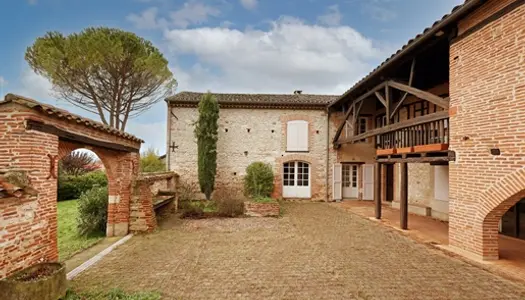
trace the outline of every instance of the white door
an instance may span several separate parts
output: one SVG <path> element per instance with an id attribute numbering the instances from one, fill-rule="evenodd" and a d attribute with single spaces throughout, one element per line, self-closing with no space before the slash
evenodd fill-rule
<path id="1" fill-rule="evenodd" d="M 308 163 L 304 162 L 289 162 L 284 164 L 283 171 L 283 198 L 311 198 L 310 177 L 310 167 Z"/>
<path id="2" fill-rule="evenodd" d="M 366 164 L 364 165 L 363 166 L 363 200 L 373 200 L 374 198 L 374 165 L 372 164 Z"/>
<path id="3" fill-rule="evenodd" d="M 332 197 L 334 201 L 338 201 L 342 200 L 342 165 L 338 163 L 335 163 L 333 167 L 333 175 L 332 180 L 333 178 L 333 190 Z"/>
<path id="4" fill-rule="evenodd" d="M 358 165 L 348 164 L 343 164 L 342 169 L 343 194 L 343 198 L 347 199 L 350 198 L 358 198 Z"/>

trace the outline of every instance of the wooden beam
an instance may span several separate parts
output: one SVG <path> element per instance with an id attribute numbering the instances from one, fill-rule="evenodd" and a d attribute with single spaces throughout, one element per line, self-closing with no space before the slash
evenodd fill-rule
<path id="1" fill-rule="evenodd" d="M 394 131 L 413 126 L 418 125 L 449 118 L 449 114 L 447 110 L 434 113 L 414 118 L 409 120 L 396 123 L 376 129 L 368 131 L 362 134 L 352 137 L 341 140 L 336 142 L 336 144 L 341 145 L 341 144 L 350 143 L 364 139 L 378 135 Z"/>
<path id="2" fill-rule="evenodd" d="M 412 60 L 410 72 L 408 85 L 412 87 L 415 73 L 415 68 L 416 60 L 415 58 Z M 408 94 L 406 91 L 405 93 L 400 100 L 396 106 L 396 108 L 392 113 L 391 117 L 393 117 L 397 111 L 398 108 L 399 110 L 400 104 L 401 104 L 405 101 L 408 95 Z"/>
<path id="3" fill-rule="evenodd" d="M 375 213 L 375 218 L 377 219 L 381 219 L 382 209 L 381 205 L 382 205 L 381 197 L 382 181 L 381 171 L 382 167 L 380 163 L 375 163 L 374 173 L 375 179 L 374 193 Z"/>
<path id="4" fill-rule="evenodd" d="M 430 102 L 445 109 L 449 109 L 449 102 L 447 102 L 444 98 L 440 97 L 428 92 L 415 88 L 399 82 L 393 81 L 392 80 L 388 82 L 388 85 L 397 89 L 411 94 L 419 98 Z"/>
<path id="5" fill-rule="evenodd" d="M 362 95 L 356 99 L 353 103 L 356 103 L 364 100 L 372 95 L 377 91 L 385 87 L 387 83 L 386 81 L 385 81 L 375 87 Z M 334 138 L 333 143 L 336 144 L 340 136 L 346 122 L 346 121 L 350 115 L 351 111 L 349 110 L 345 116 L 345 118 L 342 123 L 338 129 Z"/>
<path id="6" fill-rule="evenodd" d="M 385 93 L 386 111 L 386 125 L 390 125 L 391 121 L 390 114 L 390 109 L 392 101 L 391 98 L 391 93 L 390 86 L 387 84 L 385 87 Z"/>
<path id="7" fill-rule="evenodd" d="M 453 155 L 449 155 L 449 156 L 427 157 L 429 156 L 423 157 L 425 156 L 419 157 L 408 157 L 404 158 L 400 157 L 398 158 L 390 157 L 378 158 L 377 157 L 376 162 L 383 163 L 429 163 L 435 165 L 446 165 L 446 162 L 453 161 L 455 161 L 455 156 Z"/>
<path id="8" fill-rule="evenodd" d="M 400 192 L 400 227 L 404 230 L 408 229 L 408 173 L 407 164 L 408 163 L 404 162 L 400 164 L 401 173 Z"/>
<path id="9" fill-rule="evenodd" d="M 338 140 L 341 133 L 344 128 L 345 124 L 346 126 L 346 121 L 347 121 L 352 111 L 353 106 L 350 106 L 346 114 L 343 121 L 339 126 L 338 131 L 337 129 L 336 134 L 334 138 L 334 143 Z"/>
<path id="10" fill-rule="evenodd" d="M 92 138 L 63 130 L 52 125 L 46 124 L 39 122 L 31 120 L 27 120 L 26 130 L 34 130 L 51 134 L 58 136 L 60 139 L 76 143 L 83 145 L 87 145 L 100 147 L 112 150 L 120 151 L 125 152 L 139 152 L 139 149 L 127 146 L 120 144 L 103 141 Z"/>
<path id="11" fill-rule="evenodd" d="M 375 92 L 375 94 L 378 99 L 383 105 L 383 106 L 387 107 L 387 103 L 383 96 L 378 92 Z"/>
<path id="12" fill-rule="evenodd" d="M 392 119 L 400 108 L 406 99 L 408 95 L 408 94 L 406 91 L 405 93 L 400 100 L 393 109 L 390 114 L 390 118 Z M 408 85 L 411 86 L 413 86 L 413 82 L 415 74 L 415 67 L 416 61 L 415 57 L 412 61 L 410 72 Z"/>

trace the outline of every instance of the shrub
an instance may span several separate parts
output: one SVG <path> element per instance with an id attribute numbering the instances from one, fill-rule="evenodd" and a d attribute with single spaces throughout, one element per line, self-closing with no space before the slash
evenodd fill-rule
<path id="1" fill-rule="evenodd" d="M 202 201 L 188 201 L 182 202 L 180 208 L 182 211 L 182 217 L 185 218 L 200 218 L 204 216 L 204 210 L 201 204 L 199 203 Z"/>
<path id="2" fill-rule="evenodd" d="M 78 220 L 77 218 L 78 233 L 83 236 L 104 233 L 106 230 L 108 202 L 108 192 L 107 187 L 93 187 L 93 188 L 85 192 L 80 196 L 78 204 Z"/>
<path id="3" fill-rule="evenodd" d="M 68 155 L 63 158 L 59 161 L 59 173 L 62 173 L 66 175 L 72 175 L 77 176 L 82 175 L 95 170 L 96 168 L 96 160 L 94 154 L 86 151 L 73 151 Z"/>
<path id="4" fill-rule="evenodd" d="M 63 175 L 59 175 L 58 180 L 58 193 L 57 197 L 58 201 L 67 200 L 78 199 L 82 193 L 86 192 L 96 186 L 103 187 L 107 186 L 108 183 L 106 175 L 103 171 L 95 171 L 83 175 L 77 176 Z"/>
<path id="5" fill-rule="evenodd" d="M 216 201 L 217 213 L 218 215 L 224 217 L 236 217 L 244 214 L 244 200 L 238 194 L 234 189 L 227 188 L 223 188 L 215 192 L 214 197 L 215 203 Z"/>
<path id="6" fill-rule="evenodd" d="M 244 178 L 244 184 L 245 194 L 249 197 L 253 198 L 262 197 L 269 197 L 274 189 L 274 177 L 272 167 L 268 164 L 260 162 L 254 162 L 247 167 L 246 171 L 246 175 Z"/>
<path id="7" fill-rule="evenodd" d="M 141 172 L 147 173 L 152 172 L 159 172 L 166 171 L 166 167 L 165 163 L 161 160 L 160 161 L 159 156 L 157 152 L 154 148 L 150 148 L 141 154 L 140 163 Z"/>

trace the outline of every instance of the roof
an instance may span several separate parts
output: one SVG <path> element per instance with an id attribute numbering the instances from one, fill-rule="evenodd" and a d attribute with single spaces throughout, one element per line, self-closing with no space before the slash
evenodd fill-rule
<path id="1" fill-rule="evenodd" d="M 322 95 L 300 94 L 235 94 L 213 93 L 220 105 L 229 106 L 252 106 L 275 107 L 324 107 L 339 97 L 335 95 Z M 181 92 L 166 99 L 168 103 L 184 105 L 184 104 L 193 106 L 197 105 L 205 93 L 191 92 Z"/>
<path id="2" fill-rule="evenodd" d="M 389 66 L 400 58 L 416 48 L 421 43 L 426 41 L 448 25 L 459 20 L 463 17 L 482 4 L 486 2 L 486 0 L 465 0 L 464 3 L 456 6 L 452 9 L 451 13 L 444 15 L 441 19 L 437 21 L 430 27 L 425 28 L 422 33 L 411 39 L 399 50 L 384 61 L 367 75 L 355 84 L 341 96 L 330 104 L 329 107 L 336 105 L 348 95 L 365 86 L 368 81 L 377 76 Z"/>
<path id="3" fill-rule="evenodd" d="M 59 119 L 65 119 L 70 122 L 74 123 L 78 123 L 91 128 L 137 142 L 143 143 L 144 141 L 128 133 L 116 129 L 99 122 L 77 115 L 51 105 L 45 104 L 37 101 L 33 99 L 13 94 L 6 94 L 4 101 L 0 101 L 0 105 L 11 103 L 22 105 L 31 109 Z"/>

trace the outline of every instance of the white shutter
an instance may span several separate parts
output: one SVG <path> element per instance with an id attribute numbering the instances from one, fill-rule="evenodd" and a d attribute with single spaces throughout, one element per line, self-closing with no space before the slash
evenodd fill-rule
<path id="1" fill-rule="evenodd" d="M 375 166 L 372 164 L 367 164 L 363 166 L 363 200 L 374 200 L 374 174 Z"/>
<path id="2" fill-rule="evenodd" d="M 297 151 L 308 151 L 308 122 L 306 121 L 297 121 L 297 147 L 298 147 Z"/>
<path id="3" fill-rule="evenodd" d="M 337 201 L 341 201 L 342 199 L 342 164 L 337 163 L 333 165 L 333 191 L 332 196 L 333 200 Z"/>
<path id="4" fill-rule="evenodd" d="M 287 124 L 287 151 L 297 151 L 297 125 L 294 121 L 289 121 Z"/>
<path id="5" fill-rule="evenodd" d="M 296 120 L 294 121 L 289 121 L 287 124 L 287 151 L 308 151 L 308 121 Z"/>

